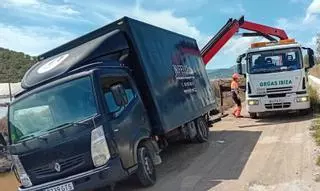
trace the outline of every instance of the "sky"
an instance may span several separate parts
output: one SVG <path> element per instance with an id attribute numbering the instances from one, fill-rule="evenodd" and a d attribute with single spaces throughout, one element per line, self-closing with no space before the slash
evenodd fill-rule
<path id="1" fill-rule="evenodd" d="M 75 38 L 109 23 L 124 16 L 127 16 L 189 36 L 196 39 L 201 49 L 219 30 L 227 21 L 230 18 L 240 18 L 243 14 L 246 20 L 258 23 L 281 28 L 285 30 L 290 37 L 295 39 L 305 46 L 315 48 L 316 34 L 320 32 L 320 0 L 269 0 L 265 1 L 257 0 L 224 0 L 92 0 L 88 1 L 82 0 L 0 0 L 0 47 L 23 52 L 35 56 L 45 52 Z M 238 55 L 244 53 L 250 44 L 261 39 L 253 38 L 245 38 L 235 35 L 210 62 L 207 66 L 207 69 L 225 68 L 234 65 Z"/>

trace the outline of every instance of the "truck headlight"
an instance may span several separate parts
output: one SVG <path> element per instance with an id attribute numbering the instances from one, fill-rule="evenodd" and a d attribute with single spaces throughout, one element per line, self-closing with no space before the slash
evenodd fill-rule
<path id="1" fill-rule="evenodd" d="M 248 105 L 258 105 L 259 104 L 259 100 L 248 100 Z"/>
<path id="2" fill-rule="evenodd" d="M 110 154 L 105 136 L 104 131 L 102 126 L 100 126 L 92 130 L 91 135 L 91 154 L 93 162 L 95 167 L 98 167 L 103 165 L 106 164 L 110 157 Z"/>
<path id="3" fill-rule="evenodd" d="M 16 175 L 17 175 L 23 187 L 31 187 L 32 185 L 32 183 L 23 166 L 18 156 L 16 155 L 12 155 L 13 165 L 14 163 L 15 169 Z"/>
<path id="4" fill-rule="evenodd" d="M 307 96 L 301 96 L 303 97 L 298 97 L 296 98 L 296 102 L 305 102 L 309 101 L 309 97 Z"/>

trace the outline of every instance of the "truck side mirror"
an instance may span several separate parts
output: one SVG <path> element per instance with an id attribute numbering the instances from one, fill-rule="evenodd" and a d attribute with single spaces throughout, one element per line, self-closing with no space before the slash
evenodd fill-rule
<path id="1" fill-rule="evenodd" d="M 116 84 L 112 86 L 111 87 L 111 91 L 113 96 L 115 100 L 115 102 L 117 105 L 118 106 L 124 106 L 128 103 L 128 99 L 124 88 L 122 84 Z"/>
<path id="2" fill-rule="evenodd" d="M 237 73 L 240 73 L 238 74 L 243 75 L 242 64 L 242 60 L 244 56 L 245 58 L 245 54 L 242 54 L 238 56 L 236 61 L 237 63 Z"/>
<path id="3" fill-rule="evenodd" d="M 242 64 L 240 63 L 238 63 L 237 66 L 237 73 L 241 75 L 243 74 L 242 68 Z"/>
<path id="4" fill-rule="evenodd" d="M 314 51 L 310 48 L 308 48 L 307 51 L 308 52 L 309 64 L 308 68 L 312 68 L 315 64 Z"/>

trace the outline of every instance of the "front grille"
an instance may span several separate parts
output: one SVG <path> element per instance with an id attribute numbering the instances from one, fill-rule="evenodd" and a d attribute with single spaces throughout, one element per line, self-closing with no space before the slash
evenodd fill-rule
<path id="1" fill-rule="evenodd" d="M 292 91 L 292 86 L 288 86 L 286 87 L 271 88 L 267 88 L 266 91 L 267 89 L 267 93 L 274 93 L 283 92 L 287 92 Z"/>
<path id="2" fill-rule="evenodd" d="M 45 176 L 50 175 L 57 173 L 63 173 L 63 172 L 68 170 L 68 169 L 77 167 L 83 165 L 85 162 L 85 155 L 83 154 L 81 155 L 79 155 L 64 159 L 60 160 L 58 160 L 49 164 L 39 167 L 30 171 L 33 175 L 37 177 L 41 176 Z M 60 172 L 57 172 L 54 166 L 56 164 L 54 163 L 59 163 L 60 167 Z"/>
<path id="3" fill-rule="evenodd" d="M 269 104 L 265 104 L 265 108 L 268 109 L 277 109 L 288 108 L 292 105 L 291 104 L 290 102 L 284 102 L 282 103 L 277 103 Z"/>
<path id="4" fill-rule="evenodd" d="M 279 93 L 277 94 L 269 94 L 267 95 L 269 99 L 270 98 L 275 98 L 282 97 L 286 97 L 286 93 Z"/>

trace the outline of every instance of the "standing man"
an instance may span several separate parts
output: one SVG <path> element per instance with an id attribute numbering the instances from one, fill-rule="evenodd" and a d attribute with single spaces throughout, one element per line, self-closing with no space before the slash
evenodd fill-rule
<path id="1" fill-rule="evenodd" d="M 234 109 L 233 110 L 232 114 L 237 118 L 242 117 L 241 114 L 241 100 L 239 94 L 239 74 L 235 73 L 232 75 L 231 90 L 232 98 L 233 100 L 236 105 Z"/>

